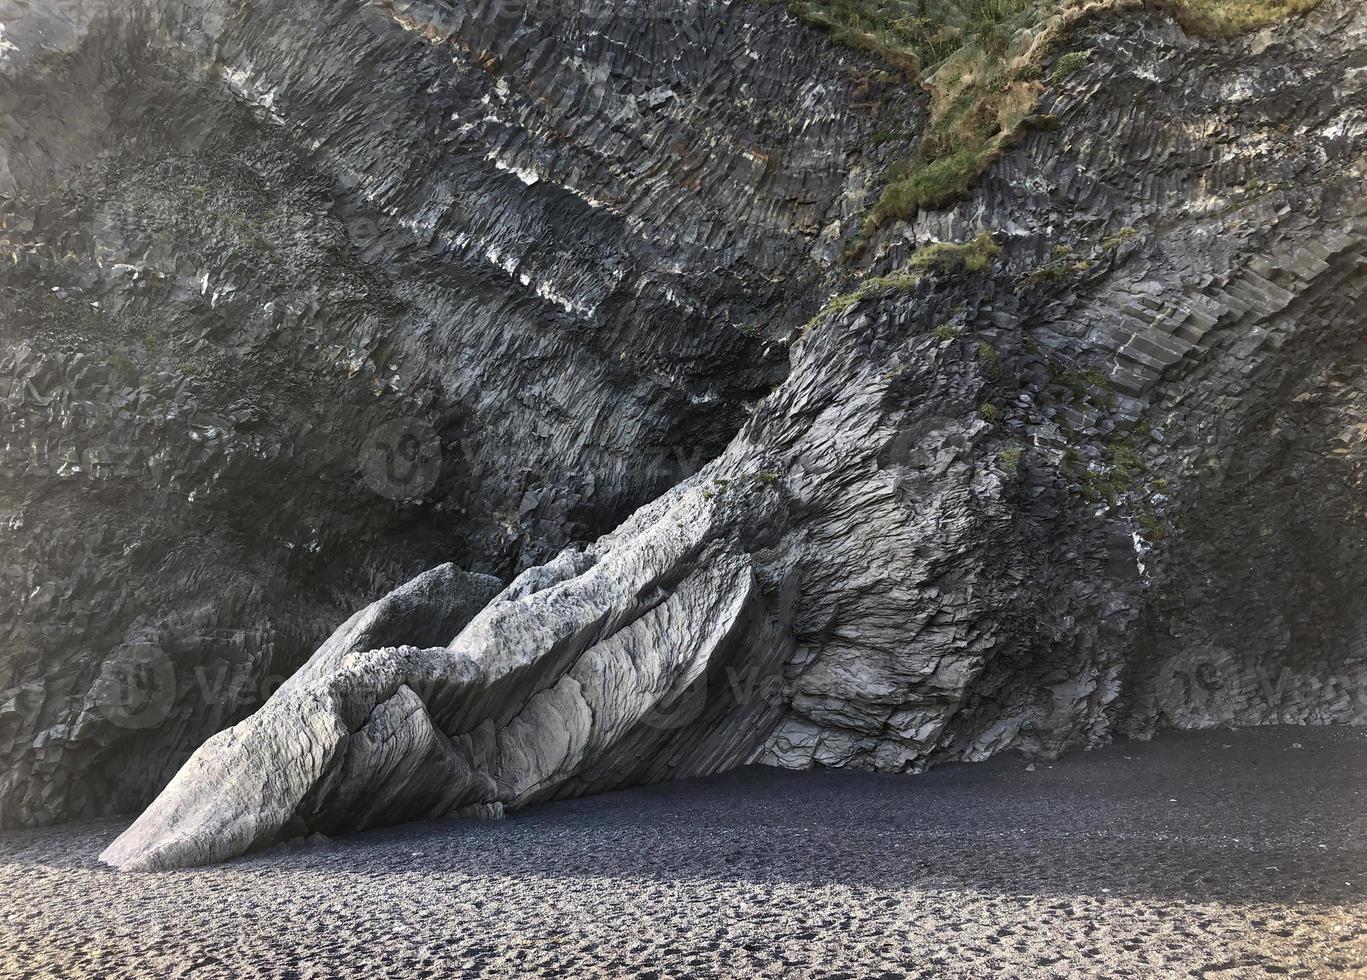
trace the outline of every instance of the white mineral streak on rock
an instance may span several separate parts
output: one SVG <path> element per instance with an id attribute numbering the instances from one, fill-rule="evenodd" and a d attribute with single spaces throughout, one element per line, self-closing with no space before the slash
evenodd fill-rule
<path id="1" fill-rule="evenodd" d="M 18 50 L 17 46 L 7 38 L 4 24 L 0 22 L 0 66 L 2 66 L 8 58 L 10 53 Z"/>

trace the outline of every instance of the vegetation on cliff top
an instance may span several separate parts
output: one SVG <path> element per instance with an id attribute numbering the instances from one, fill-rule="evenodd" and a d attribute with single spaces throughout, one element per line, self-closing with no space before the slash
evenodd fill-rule
<path id="1" fill-rule="evenodd" d="M 835 42 L 874 53 L 931 93 L 930 118 L 914 156 L 890 169 L 884 191 L 865 220 L 853 253 L 862 252 L 862 242 L 890 218 L 908 219 L 920 209 L 943 206 L 967 194 L 980 174 L 1020 131 L 1031 124 L 1046 81 L 1045 64 L 1075 25 L 1098 13 L 1150 5 L 1173 13 L 1189 32 L 1228 37 L 1313 9 L 1321 0 L 789 0 L 789 11 L 805 22 L 828 30 Z M 1070 52 L 1057 59 L 1046 83 L 1056 85 L 1087 64 L 1088 52 Z"/>

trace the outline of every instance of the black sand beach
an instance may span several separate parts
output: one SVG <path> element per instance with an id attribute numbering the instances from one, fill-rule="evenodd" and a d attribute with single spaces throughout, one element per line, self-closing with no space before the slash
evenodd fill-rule
<path id="1" fill-rule="evenodd" d="M 126 820 L 0 835 L 0 974 L 10 978 L 67 977 L 611 976 L 616 977 L 1353 977 L 1367 974 L 1367 729 L 1272 728 L 1163 736 L 1028 767 L 1019 757 L 946 767 L 915 777 L 848 772 L 791 773 L 757 769 L 534 808 L 500 823 L 432 822 L 333 841 L 282 847 L 219 867 L 155 874 L 117 874 L 95 860 Z"/>

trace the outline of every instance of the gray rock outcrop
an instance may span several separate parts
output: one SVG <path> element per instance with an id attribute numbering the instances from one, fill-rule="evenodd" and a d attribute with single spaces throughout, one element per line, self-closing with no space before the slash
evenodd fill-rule
<path id="1" fill-rule="evenodd" d="M 665 508 L 651 508 L 652 530 L 585 554 L 571 552 L 518 578 L 446 647 L 380 647 L 356 642 L 365 625 L 420 589 L 440 603 L 445 584 L 426 575 L 380 601 L 341 630 L 257 714 L 202 746 L 143 817 L 106 851 L 102 859 L 123 869 L 146 870 L 220 860 L 291 833 L 332 832 L 450 813 L 492 815 L 533 801 L 629 782 L 711 772 L 737 758 L 751 758 L 781 707 L 774 697 L 737 710 L 715 703 L 694 710 L 696 690 L 763 639 L 773 644 L 767 659 L 781 665 L 785 641 L 766 616 L 749 557 L 735 549 L 717 523 L 716 509 L 697 495 L 682 495 Z"/>
<path id="2" fill-rule="evenodd" d="M 1226 723 L 1367 721 L 1367 521 L 1362 507 L 1367 439 L 1366 11 L 1329 0 L 1307 18 L 1232 41 L 1196 40 L 1156 13 L 1098 15 L 1074 29 L 1088 64 L 1045 88 L 1040 125 L 1004 151 L 965 201 L 883 226 L 854 263 L 837 261 L 896 150 L 873 134 L 919 125 L 924 108 L 866 57 L 835 48 L 772 6 L 715 2 L 656 16 L 628 2 L 599 18 L 586 7 L 457 8 L 446 4 L 261 5 L 252 19 L 203 7 L 90 22 L 66 61 L 6 66 L 6 85 L 35 85 L 20 121 L 81 80 L 71 67 L 138 42 L 184 59 L 187 142 L 173 164 L 134 163 L 151 122 L 111 119 L 111 149 L 98 161 L 75 135 L 41 144 L 53 160 L 7 159 L 17 187 L 59 170 L 80 178 L 12 212 L 9 235 L 61 242 L 75 261 L 33 246 L 6 279 L 32 324 L 51 295 L 114 319 L 142 315 L 186 354 L 183 324 L 201 324 L 230 367 L 263 357 L 248 407 L 320 421 L 285 439 L 280 421 L 239 422 L 202 407 L 239 390 L 227 372 L 190 385 L 168 368 L 165 396 L 108 387 L 110 371 L 14 342 L 14 444 L 46 447 L 43 465 L 9 452 L 24 528 L 55 527 L 50 558 L 33 552 L 14 620 L 9 707 L 0 710 L 12 822 L 99 812 L 160 789 L 173 765 L 217 729 L 105 859 L 122 868 L 156 868 L 221 859 L 296 834 L 352 829 L 438 814 L 496 815 L 504 807 L 756 762 L 911 770 L 1014 748 L 1045 756 L 1163 727 Z M 232 643 L 252 675 L 301 661 L 330 613 L 443 560 L 513 581 L 476 615 L 477 581 L 448 567 L 419 577 L 344 626 L 258 710 L 207 714 L 179 690 L 166 722 L 136 731 L 109 721 L 74 734 L 69 720 L 110 686 L 109 650 L 130 661 L 192 633 L 204 642 L 174 647 L 177 677 Z M 121 397 L 131 405 L 89 431 L 120 434 L 143 469 L 110 471 L 141 493 L 159 476 L 194 497 L 138 513 L 182 544 L 136 565 L 160 614 L 126 597 L 94 644 L 90 597 L 109 602 L 126 575 L 103 555 L 150 531 L 111 500 L 84 510 L 109 528 L 86 558 L 69 537 L 91 463 L 57 464 L 74 413 Z M 91 271 L 73 202 L 192 200 L 197 185 L 215 214 L 259 214 L 242 228 L 193 226 L 174 255 L 119 228 L 113 246 L 138 273 Z M 393 420 L 435 437 L 436 452 L 405 458 L 423 492 L 386 498 L 395 458 L 354 460 L 368 433 Z M 288 656 L 215 634 L 219 622 L 282 622 L 295 625 Z M 926 258 L 925 246 L 989 233 L 999 249 L 980 270 Z M 217 597 L 184 572 L 190 531 L 221 549 Z M 273 494 L 270 528 L 302 546 L 288 562 L 244 534 Z M 177 438 L 202 409 L 228 421 L 190 457 Z M 693 475 L 660 465 L 659 447 L 698 449 L 706 465 Z M 208 160 L 245 180 L 241 199 L 232 181 L 184 184 Z M 115 759 L 125 788 L 92 790 L 84 774 Z M 408 610 L 380 635 L 356 625 L 399 605 Z M 150 66 L 135 59 L 119 84 L 151 86 Z M 322 566 L 345 566 L 326 596 L 312 581 Z M 160 358 L 141 342 L 136 369 Z"/>
<path id="3" fill-rule="evenodd" d="M 811 253 L 836 248 L 820 231 L 846 204 L 846 158 L 880 123 L 860 110 L 845 55 L 769 8 L 748 3 L 688 5 L 661 17 L 552 5 L 272 2 L 0 0 L 0 297 L 0 426 L 0 827 L 128 811 L 144 805 L 206 737 L 250 714 L 354 609 L 443 561 L 508 580 L 572 543 L 590 541 L 715 457 L 786 368 L 781 322 L 761 334 L 750 325 L 805 317 L 824 288 Z M 159 675 L 175 696 L 134 720 L 119 691 L 151 688 Z"/>

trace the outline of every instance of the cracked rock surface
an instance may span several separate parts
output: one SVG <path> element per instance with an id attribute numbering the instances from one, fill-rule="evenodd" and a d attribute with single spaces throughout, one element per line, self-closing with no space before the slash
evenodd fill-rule
<path id="1" fill-rule="evenodd" d="M 922 119 L 920 98 L 771 6 L 712 2 L 663 13 L 637 5 L 480 7 L 357 2 L 149 7 L 145 17 L 86 8 L 71 22 L 25 8 L 6 23 L 5 226 L 9 445 L 1 459 L 16 564 L 0 570 L 11 611 L 0 708 L 0 817 L 18 824 L 109 811 L 154 794 L 189 751 L 254 705 L 205 710 L 194 670 L 223 663 L 248 676 L 293 675 L 254 715 L 207 741 L 105 859 L 132 869 L 214 861 L 278 839 L 448 813 L 495 816 L 505 807 L 753 763 L 911 771 L 1015 748 L 1043 757 L 1165 727 L 1366 721 L 1367 179 L 1367 10 L 1332 0 L 1306 18 L 1232 42 L 1193 39 L 1161 15 L 1134 12 L 1089 18 L 1069 41 L 1091 60 L 1045 90 L 1041 109 L 1059 124 L 1029 132 L 990 167 L 969 200 L 882 228 L 856 263 L 836 261 L 894 152 L 873 134 Z M 170 665 L 166 717 L 142 729 L 103 710 L 122 663 Z M 887 279 L 933 241 L 963 242 L 986 230 L 1000 249 L 980 271 L 943 264 Z M 443 561 L 351 620 L 297 669 L 328 627 L 371 596 Z M 54 130 L 52 105 L 77 90 L 83 107 Z"/>
<path id="2" fill-rule="evenodd" d="M 664 17 L 565 8 L 316 2 L 0 3 L 0 209 L 0 394 L 4 401 L 0 486 L 0 825 L 125 811 L 145 803 L 203 739 L 249 713 L 353 611 L 443 561 L 506 580 L 573 543 L 591 540 L 721 452 L 752 404 L 785 373 L 781 322 L 805 316 L 818 294 L 824 227 L 848 209 L 846 158 L 878 122 L 858 110 L 845 55 L 758 4 L 694 5 Z M 108 695 L 114 679 L 145 688 L 144 674 L 174 691 L 135 713 Z"/>

